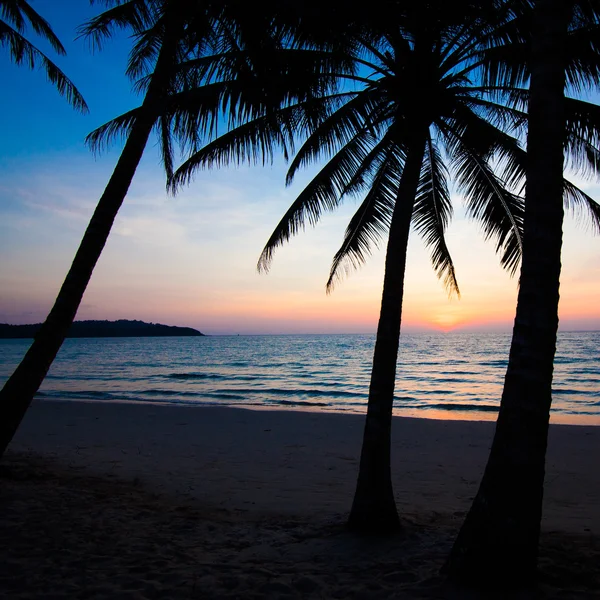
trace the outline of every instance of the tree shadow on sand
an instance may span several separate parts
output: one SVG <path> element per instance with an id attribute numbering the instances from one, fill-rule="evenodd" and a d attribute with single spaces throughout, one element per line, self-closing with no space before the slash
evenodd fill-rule
<path id="1" fill-rule="evenodd" d="M 13 598 L 79 599 L 238 598 L 466 598 L 463 593 L 444 588 L 437 575 L 464 515 L 425 512 L 408 516 L 403 535 L 397 538 L 357 537 L 344 528 L 344 515 L 317 515 L 309 522 L 304 518 L 230 510 L 222 506 L 211 506 L 153 492 L 138 480 L 126 481 L 113 476 L 90 476 L 81 470 L 36 455 L 10 454 L 0 474 L 0 595 Z M 600 587 L 600 540 L 591 531 L 582 536 L 548 531 L 542 537 L 540 564 L 540 586 L 534 596 L 549 598 L 593 598 Z"/>

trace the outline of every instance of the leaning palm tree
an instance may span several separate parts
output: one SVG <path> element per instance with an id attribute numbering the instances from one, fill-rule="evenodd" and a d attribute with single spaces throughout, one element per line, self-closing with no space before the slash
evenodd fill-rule
<path id="1" fill-rule="evenodd" d="M 81 31 L 98 46 L 117 29 L 124 28 L 133 32 L 135 43 L 130 55 L 127 74 L 136 82 L 136 89 L 145 93 L 141 105 L 102 126 L 87 137 L 92 148 L 97 149 L 119 136 L 125 137 L 125 144 L 114 171 L 92 217 L 73 262 L 52 309 L 23 360 L 0 392 L 0 457 L 8 445 L 63 342 L 73 320 L 119 209 L 124 200 L 152 131 L 157 133 L 167 177 L 172 174 L 175 142 L 195 149 L 205 137 L 213 136 L 219 126 L 231 126 L 264 113 L 268 106 L 284 102 L 290 95 L 310 93 L 310 85 L 278 85 L 272 54 L 279 44 L 289 43 L 298 20 L 293 12 L 284 19 L 278 2 L 261 16 L 261 27 L 256 31 L 257 18 L 242 3 L 180 0 L 102 0 L 110 8 L 90 21 Z M 293 82 L 294 69 L 281 64 L 280 73 Z M 319 88 L 325 85 L 321 76 L 316 83 Z M 317 55 L 314 61 L 317 65 L 321 59 Z"/>
<path id="2" fill-rule="evenodd" d="M 11 58 L 16 65 L 22 65 L 33 69 L 39 66 L 44 70 L 47 78 L 62 96 L 75 108 L 83 112 L 87 112 L 88 108 L 81 94 L 70 80 L 55 63 L 24 36 L 28 23 L 35 33 L 48 42 L 56 53 L 60 55 L 66 55 L 65 49 L 48 22 L 35 11 L 26 0 L 0 0 L 0 45 L 8 48 Z"/>
<path id="3" fill-rule="evenodd" d="M 330 159 L 290 207 L 266 245 L 258 266 L 267 270 L 275 249 L 302 228 L 307 220 L 314 225 L 324 210 L 335 208 L 348 194 L 364 194 L 364 199 L 348 227 L 342 247 L 335 257 L 327 286 L 330 290 L 341 274 L 364 261 L 371 247 L 389 229 L 384 288 L 374 357 L 358 485 L 349 521 L 352 528 L 363 531 L 391 531 L 399 526 L 390 475 L 390 436 L 407 245 L 411 221 L 432 250 L 432 264 L 450 291 L 459 293 L 454 268 L 443 235 L 452 209 L 447 183 L 452 168 L 458 185 L 466 192 L 470 212 L 482 222 L 486 236 L 494 238 L 504 266 L 514 271 L 520 257 L 522 206 L 519 196 L 509 191 L 490 165 L 495 157 L 518 152 L 519 144 L 513 135 L 524 125 L 521 113 L 496 102 L 477 80 L 481 50 L 497 29 L 484 23 L 478 3 L 465 1 L 450 7 L 434 0 L 418 6 L 381 3 L 381 11 L 369 21 L 366 29 L 357 28 L 352 58 L 356 66 L 355 72 L 334 73 L 346 83 L 334 94 L 284 108 L 273 117 L 256 120 L 219 138 L 188 159 L 173 176 L 175 185 L 188 180 L 196 169 L 220 160 L 257 158 L 245 149 L 262 143 L 264 156 L 290 131 L 309 136 L 292 161 L 287 177 L 290 182 L 301 166 L 326 156 Z M 295 138 L 288 135 L 287 142 L 291 147 Z"/>
<path id="4" fill-rule="evenodd" d="M 161 103 L 168 94 L 172 83 L 169 77 L 169 70 L 179 59 L 179 46 L 185 23 L 185 12 L 176 10 L 176 3 L 166 3 L 160 8 L 157 2 L 132 1 L 123 3 L 106 1 L 115 6 L 94 19 L 83 30 L 98 43 L 119 27 L 131 27 L 138 38 L 129 60 L 129 73 L 135 76 L 147 68 L 151 74 L 142 106 L 130 120 L 130 128 L 125 145 L 114 171 L 92 217 L 72 264 L 51 311 L 27 353 L 0 393 L 0 455 L 3 454 L 61 346 L 77 311 L 95 265 L 105 244 L 113 222 L 126 194 L 149 137 L 158 120 Z"/>
<path id="5" fill-rule="evenodd" d="M 565 149 L 574 159 L 571 164 L 598 177 L 600 152 L 600 109 L 577 99 L 565 97 L 565 86 L 577 89 L 586 84 L 596 85 L 600 70 L 600 54 L 597 42 L 600 31 L 600 4 L 596 2 L 563 2 L 559 0 L 535 0 L 530 51 L 520 48 L 521 59 L 529 55 L 529 65 L 513 61 L 504 71 L 512 76 L 530 77 L 529 96 L 523 255 L 516 315 L 508 365 L 494 440 L 480 487 L 450 555 L 446 567 L 449 577 L 456 582 L 472 585 L 519 587 L 533 583 L 536 573 L 541 517 L 549 416 L 552 397 L 553 363 L 557 336 L 563 212 L 563 196 L 589 203 L 596 230 L 600 232 L 598 205 L 563 180 Z"/>

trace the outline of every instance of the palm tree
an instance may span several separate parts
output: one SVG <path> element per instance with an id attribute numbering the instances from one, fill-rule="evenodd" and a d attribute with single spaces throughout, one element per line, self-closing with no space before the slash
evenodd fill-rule
<path id="1" fill-rule="evenodd" d="M 517 587 L 533 583 L 536 574 L 549 417 L 551 403 L 553 364 L 557 336 L 563 212 L 563 194 L 573 191 L 563 180 L 564 148 L 581 163 L 585 161 L 592 174 L 598 175 L 600 109 L 565 96 L 565 83 L 578 87 L 597 76 L 600 65 L 597 43 L 599 15 L 597 4 L 582 2 L 574 15 L 572 3 L 555 0 L 535 0 L 529 68 L 530 75 L 523 255 L 518 300 L 509 360 L 493 444 L 480 487 L 450 555 L 446 567 L 449 577 L 460 584 Z M 588 202 L 596 216 L 595 224 L 598 229 L 598 206 Z"/>
<path id="2" fill-rule="evenodd" d="M 5 451 L 60 347 L 74 318 L 96 263 L 104 246 L 116 215 L 126 194 L 151 132 L 157 121 L 161 104 L 170 89 L 169 69 L 178 60 L 178 46 L 184 26 L 183 14 L 175 10 L 175 3 L 165 4 L 165 11 L 152 11 L 151 3 L 132 1 L 117 5 L 92 20 L 84 31 L 98 41 L 109 35 L 115 27 L 131 26 L 139 37 L 130 58 L 129 71 L 137 75 L 145 66 L 145 61 L 156 60 L 142 106 L 131 120 L 126 143 L 113 173 L 92 217 L 72 264 L 51 311 L 23 360 L 0 392 L 0 456 Z"/>
<path id="3" fill-rule="evenodd" d="M 354 530 L 388 532 L 400 527 L 390 477 L 390 435 L 396 362 L 398 350 L 406 252 L 411 221 L 431 249 L 434 267 L 450 291 L 459 293 L 454 267 L 444 240 L 444 231 L 451 213 L 447 164 L 454 169 L 456 179 L 467 195 L 471 213 L 482 221 L 486 236 L 495 238 L 504 265 L 513 271 L 519 260 L 521 237 L 522 202 L 494 173 L 489 161 L 500 153 L 517 153 L 519 142 L 499 126 L 518 131 L 522 123 L 522 114 L 485 97 L 490 91 L 477 84 L 476 74 L 480 52 L 494 30 L 481 19 L 477 3 L 463 2 L 459 8 L 439 2 L 426 2 L 419 6 L 402 6 L 399 13 L 390 13 L 395 3 L 389 4 L 369 31 L 357 31 L 357 43 L 352 56 L 356 70 L 336 73 L 343 81 L 350 81 L 333 94 L 280 110 L 276 119 L 259 119 L 212 142 L 187 160 L 174 175 L 175 184 L 189 180 L 194 170 L 219 159 L 254 159 L 245 149 L 258 139 L 263 145 L 263 155 L 273 152 L 271 146 L 282 143 L 283 132 L 294 131 L 296 135 L 286 137 L 289 147 L 303 132 L 309 136 L 293 159 L 287 176 L 290 182 L 300 167 L 323 156 L 332 157 L 291 206 L 267 243 L 259 262 L 260 269 L 268 269 L 274 249 L 300 230 L 307 220 L 314 225 L 324 210 L 336 208 L 346 195 L 367 192 L 346 233 L 343 245 L 335 256 L 328 284 L 329 290 L 344 271 L 363 262 L 371 247 L 389 229 L 384 288 L 373 365 L 359 477 L 349 523 Z"/>
<path id="4" fill-rule="evenodd" d="M 304 212 L 314 219 L 315 199 L 336 204 L 344 194 L 368 186 L 367 195 L 350 223 L 342 246 L 335 256 L 328 284 L 329 290 L 342 271 L 365 260 L 370 245 L 389 227 L 381 308 L 377 332 L 357 488 L 349 518 L 349 526 L 356 531 L 389 533 L 400 526 L 392 489 L 390 469 L 390 437 L 407 246 L 411 222 L 431 249 L 433 266 L 450 291 L 459 292 L 454 267 L 444 240 L 444 231 L 452 211 L 447 182 L 451 171 L 465 193 L 470 214 L 482 221 L 486 236 L 495 238 L 503 266 L 514 271 L 520 256 L 522 208 L 521 199 L 510 191 L 489 165 L 492 158 L 518 154 L 519 143 L 501 127 L 514 132 L 523 124 L 521 114 L 495 101 L 490 90 L 477 84 L 477 67 L 481 51 L 503 24 L 492 27 L 486 25 L 477 6 L 467 3 L 457 12 L 456 4 L 449 8 L 440 3 L 426 3 L 404 13 L 400 31 L 387 28 L 376 43 L 365 44 L 372 76 L 357 95 L 322 124 L 299 152 L 290 169 L 290 177 L 298 166 L 323 152 L 335 132 L 342 131 L 339 151 L 291 207 L 267 244 L 261 260 L 266 267 L 275 247 L 297 230 Z M 321 190 L 329 184 L 329 197 Z"/>
<path id="5" fill-rule="evenodd" d="M 521 190 L 527 158 L 518 141 L 505 130 L 520 134 L 528 116 L 523 110 L 528 91 L 507 80 L 501 88 L 487 83 L 497 66 L 494 49 L 503 43 L 508 47 L 522 37 L 523 24 L 515 18 L 512 4 L 499 12 L 495 26 L 490 24 L 489 6 L 482 5 L 484 12 L 472 15 L 469 24 L 453 21 L 456 4 L 445 15 L 443 6 L 428 5 L 408 15 L 402 36 L 386 35 L 380 47 L 370 46 L 373 77 L 364 82 L 364 88 L 322 122 L 296 156 L 290 168 L 289 179 L 299 166 L 329 152 L 335 155 L 289 209 L 265 247 L 260 265 L 267 267 L 274 249 L 303 226 L 305 218 L 314 223 L 323 209 L 335 208 L 345 194 L 367 189 L 367 195 L 349 225 L 343 245 L 335 256 L 328 284 L 329 290 L 341 273 L 365 260 L 371 244 L 389 227 L 383 295 L 375 349 L 359 476 L 349 523 L 355 530 L 388 532 L 399 527 L 391 483 L 389 454 L 391 421 L 403 291 L 403 279 L 410 220 L 432 250 L 433 265 L 450 290 L 458 291 L 453 267 L 443 236 L 451 208 L 446 183 L 450 170 L 465 193 L 470 214 L 483 222 L 485 235 L 496 239 L 503 265 L 514 272 L 521 254 L 522 200 L 506 188 Z M 587 124 L 598 121 L 594 106 L 571 99 L 568 111 L 574 135 L 570 145 L 573 157 L 589 152 L 591 162 L 599 155 L 576 134 Z M 596 227 L 600 227 L 600 206 L 568 181 L 561 179 L 566 201 L 588 211 Z M 439 23 L 432 23 L 431 14 L 438 15 Z M 494 160 L 499 177 L 489 165 Z M 478 74 L 477 65 L 487 68 Z"/>
<path id="6" fill-rule="evenodd" d="M 244 32 L 256 46 L 256 36 L 249 35 L 250 23 L 238 31 L 240 23 L 232 22 L 231 6 L 223 7 L 220 2 L 188 2 L 184 0 L 102 0 L 109 8 L 82 28 L 82 34 L 89 37 L 98 46 L 118 28 L 127 28 L 133 31 L 135 43 L 131 52 L 127 73 L 145 95 L 141 105 L 102 126 L 88 136 L 88 141 L 94 150 L 121 135 L 127 139 L 114 171 L 100 199 L 53 307 L 23 360 L 0 392 L 0 457 L 8 445 L 63 342 L 77 311 L 93 270 L 105 244 L 118 211 L 125 197 L 152 131 L 157 131 L 167 178 L 173 171 L 174 141 L 195 147 L 204 135 L 212 135 L 225 111 L 232 123 L 254 115 L 252 111 L 264 101 L 261 86 L 252 81 L 251 65 L 239 40 Z M 266 39 L 271 31 L 263 30 L 260 34 Z"/>
<path id="7" fill-rule="evenodd" d="M 343 272 L 362 263 L 389 227 L 389 236 L 382 307 L 376 345 L 359 479 L 350 520 L 351 527 L 364 531 L 391 531 L 399 526 L 390 479 L 389 443 L 407 241 L 411 220 L 431 248 L 434 266 L 450 290 L 458 291 L 454 270 L 443 236 L 451 208 L 447 185 L 448 163 L 466 194 L 470 213 L 483 223 L 485 236 L 495 238 L 503 266 L 515 271 L 519 261 L 523 210 L 521 198 L 506 188 L 519 188 L 525 173 L 525 154 L 517 140 L 506 132 L 519 135 L 526 120 L 527 91 L 509 80 L 500 88 L 494 83 L 479 83 L 478 66 L 486 66 L 490 82 L 501 69 L 494 47 L 503 42 L 502 59 L 522 37 L 523 22 L 514 19 L 511 6 L 500 11 L 497 26 L 485 26 L 475 5 L 461 7 L 475 12 L 467 25 L 431 3 L 423 7 L 426 17 L 417 9 L 407 10 L 398 19 L 380 11 L 383 21 L 366 30 L 353 31 L 359 41 L 352 58 L 363 70 L 339 72 L 335 75 L 358 85 L 358 90 L 341 89 L 332 95 L 289 106 L 277 113 L 245 124 L 210 143 L 188 159 L 174 175 L 173 185 L 189 180 L 196 169 L 221 161 L 262 159 L 272 155 L 274 146 L 283 145 L 286 152 L 303 132 L 309 137 L 292 162 L 287 178 L 290 182 L 299 167 L 324 155 L 332 157 L 288 210 L 262 252 L 259 268 L 268 269 L 275 248 L 303 228 L 306 221 L 314 225 L 324 210 L 333 210 L 346 195 L 367 192 L 350 224 L 343 244 L 334 260 L 328 284 L 329 291 Z M 566 200 L 589 211 L 596 225 L 600 224 L 600 206 L 565 179 L 564 185 Z M 571 116 L 578 127 L 591 117 L 590 106 L 573 101 Z M 573 153 L 592 152 L 591 148 L 573 140 Z M 400 30 L 390 32 L 388 23 L 402 23 Z M 495 174 L 489 163 L 494 160 L 501 176 Z M 439 16 L 434 24 L 431 15 Z"/>
<path id="8" fill-rule="evenodd" d="M 52 309 L 23 360 L 0 392 L 0 457 L 5 451 L 63 342 L 73 320 L 119 209 L 124 200 L 151 133 L 156 130 L 168 182 L 172 178 L 175 142 L 185 149 L 196 150 L 205 140 L 215 136 L 219 128 L 230 128 L 261 115 L 270 114 L 274 108 L 331 89 L 333 77 L 321 74 L 332 61 L 325 55 L 316 51 L 309 60 L 293 61 L 293 51 L 284 63 L 276 62 L 281 47 L 315 43 L 318 39 L 325 46 L 329 32 L 324 28 L 318 11 L 306 13 L 293 3 L 265 2 L 259 15 L 242 1 L 221 2 L 217 0 L 191 3 L 187 0 L 102 0 L 109 8 L 81 29 L 98 47 L 120 27 L 132 30 L 136 41 L 130 55 L 127 73 L 144 96 L 141 106 L 121 115 L 92 132 L 86 140 L 95 151 L 120 136 L 126 139 L 120 158 L 92 217 L 73 262 Z M 306 77 L 313 70 L 317 78 Z"/>
<path id="9" fill-rule="evenodd" d="M 72 106 L 82 112 L 87 112 L 88 108 L 82 96 L 75 86 L 56 64 L 34 45 L 23 36 L 28 24 L 40 36 L 48 42 L 59 55 L 66 55 L 65 49 L 53 31 L 49 23 L 34 10 L 26 0 L 0 0 L 0 46 L 7 46 L 13 61 L 16 65 L 24 65 L 32 69 L 40 66 L 45 71 L 47 79 L 51 82 L 61 95 L 65 97 Z"/>

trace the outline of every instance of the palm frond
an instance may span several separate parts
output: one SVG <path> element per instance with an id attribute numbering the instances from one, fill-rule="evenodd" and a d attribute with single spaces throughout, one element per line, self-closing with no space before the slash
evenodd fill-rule
<path id="1" fill-rule="evenodd" d="M 363 132 L 351 140 L 325 164 L 292 204 L 275 229 L 264 248 L 259 259 L 258 266 L 259 271 L 268 271 L 275 249 L 287 241 L 305 227 L 306 221 L 313 226 L 317 223 L 323 211 L 332 211 L 339 205 L 344 192 L 356 171 L 371 150 L 373 141 L 372 136 L 367 132 Z"/>
<path id="2" fill-rule="evenodd" d="M 598 178 L 600 174 L 600 107 L 595 104 L 577 99 L 566 97 L 565 102 L 566 124 L 566 148 L 569 165 L 572 170 L 585 177 L 590 176 Z"/>
<path id="3" fill-rule="evenodd" d="M 443 135 L 452 148 L 450 152 L 453 170 L 460 190 L 464 192 L 467 211 L 470 216 L 482 224 L 485 239 L 494 239 L 496 243 L 496 252 L 501 255 L 501 265 L 512 274 L 516 272 L 522 252 L 524 201 L 522 197 L 507 190 L 505 183 L 496 176 L 488 161 L 494 157 L 493 152 L 487 155 L 468 143 L 471 139 L 470 135 L 457 137 L 457 132 L 449 128 L 441 128 Z"/>
<path id="4" fill-rule="evenodd" d="M 579 174 L 598 177 L 598 170 L 600 166 L 600 151 L 598 147 L 600 135 L 600 108 L 595 104 L 572 98 L 565 98 L 566 126 L 567 133 L 566 144 L 566 155 L 572 169 Z M 517 141 L 509 136 L 490 127 L 482 120 L 477 128 L 470 133 L 462 129 L 461 141 L 469 145 L 476 141 L 476 152 L 495 158 L 504 187 L 518 190 L 517 197 L 523 196 L 525 189 L 527 154 Z M 595 232 L 598 221 L 598 204 L 588 195 L 565 178 L 564 184 L 565 202 L 566 207 L 579 214 L 581 219 L 589 219 Z"/>
<path id="5" fill-rule="evenodd" d="M 0 46 L 7 46 L 15 64 L 25 66 L 33 70 L 39 66 L 45 73 L 47 79 L 64 98 L 76 109 L 84 113 L 88 112 L 88 107 L 82 95 L 73 83 L 55 63 L 17 31 L 4 22 L 0 20 Z"/>
<path id="6" fill-rule="evenodd" d="M 368 93 L 364 92 L 353 97 L 346 103 L 330 114 L 325 116 L 316 126 L 311 134 L 291 162 L 285 181 L 290 184 L 299 169 L 322 157 L 334 154 L 360 132 L 371 131 L 374 135 L 377 127 L 373 119 L 373 114 L 377 108 L 377 104 Z"/>
<path id="7" fill-rule="evenodd" d="M 567 47 L 566 68 L 565 72 L 568 88 L 576 93 L 581 93 L 586 90 L 592 90 L 597 89 L 597 84 L 600 77 L 600 56 L 598 40 L 600 35 L 600 24 L 597 16 L 595 22 L 590 20 L 569 32 L 567 39 Z M 578 3 L 580 9 L 584 3 Z"/>
<path id="8" fill-rule="evenodd" d="M 470 14 L 460 12 L 460 22 L 454 27 L 447 27 L 442 31 L 443 45 L 443 50 L 440 56 L 440 66 L 443 72 L 449 72 L 456 69 L 461 63 L 470 63 L 479 69 L 482 65 L 486 67 L 485 71 L 490 75 L 495 66 L 499 66 L 499 60 L 502 64 L 507 57 L 506 50 L 510 52 L 511 48 L 524 41 L 522 26 L 524 18 L 522 7 L 516 8 L 517 1 L 505 1 L 493 8 L 489 5 L 477 6 L 473 5 Z"/>
<path id="9" fill-rule="evenodd" d="M 566 48 L 567 52 L 565 73 L 568 87 L 575 92 L 580 93 L 585 90 L 594 89 L 600 76 L 600 55 L 597 41 L 600 35 L 600 25 L 596 17 L 595 21 L 589 20 L 569 31 Z M 483 81 L 485 85 L 496 85 L 502 87 L 525 87 L 529 79 L 529 62 L 530 46 L 528 40 L 524 39 L 517 41 L 513 39 L 511 43 L 498 45 L 487 49 L 483 55 L 482 62 L 485 67 Z M 523 26 L 525 31 L 530 26 L 525 19 Z M 577 3 L 579 9 L 584 5 Z"/>
<path id="10" fill-rule="evenodd" d="M 345 232 L 343 244 L 334 256 L 326 288 L 327 294 L 334 290 L 335 284 L 352 271 L 357 269 L 364 264 L 374 248 L 378 248 L 390 226 L 398 189 L 398 183 L 401 175 L 402 163 L 399 153 L 390 147 L 379 164 L 371 183 L 370 189 L 351 220 Z"/>
<path id="11" fill-rule="evenodd" d="M 161 116 L 158 121 L 157 126 L 160 142 L 161 156 L 167 179 L 167 182 L 171 180 L 173 176 L 174 167 L 173 154 L 173 140 L 169 121 L 165 116 Z"/>
<path id="12" fill-rule="evenodd" d="M 264 164 L 273 160 L 276 150 L 283 149 L 284 159 L 294 148 L 293 130 L 289 123 L 294 123 L 296 118 L 294 114 L 296 107 L 290 107 L 287 114 L 280 112 L 275 115 L 271 114 L 249 122 L 231 129 L 197 150 L 180 165 L 169 182 L 169 190 L 174 191 L 183 185 L 190 182 L 198 169 L 247 162 L 253 165 L 260 162 Z M 209 127 L 207 134 L 215 127 Z M 181 120 L 181 115 L 177 115 L 177 119 Z M 190 129 L 186 124 L 185 129 Z"/>
<path id="13" fill-rule="evenodd" d="M 600 234 L 600 205 L 591 197 L 565 178 L 563 187 L 564 197 L 567 208 L 571 210 L 576 217 L 590 224 L 593 232 L 598 235 Z"/>
<path id="14" fill-rule="evenodd" d="M 486 86 L 496 86 L 499 88 L 522 88 L 528 84 L 530 74 L 528 63 L 526 57 L 530 51 L 527 43 L 521 42 L 492 47 L 486 50 L 482 56 L 482 64 L 483 68 L 482 77 L 482 83 Z"/>
<path id="15" fill-rule="evenodd" d="M 137 107 L 107 122 L 88 134 L 85 141 L 92 151 L 96 153 L 107 147 L 117 139 L 125 139 L 129 134 L 134 124 L 136 119 L 141 114 L 141 108 Z"/>
<path id="16" fill-rule="evenodd" d="M 66 55 L 65 49 L 47 21 L 33 9 L 27 0 L 2 0 L 0 3 L 0 18 L 12 24 L 18 33 L 25 34 L 27 20 L 36 34 L 45 39 L 59 55 Z"/>
<path id="17" fill-rule="evenodd" d="M 443 163 L 440 153 L 429 136 L 426 146 L 421 176 L 418 187 L 413 212 L 413 224 L 416 230 L 421 236 L 426 246 L 431 249 L 431 261 L 438 278 L 442 279 L 449 294 L 455 293 L 460 297 L 460 292 L 452 259 L 445 240 L 445 233 L 452 214 L 452 205 L 447 183 L 449 174 Z"/>
<path id="18" fill-rule="evenodd" d="M 165 25 L 164 20 L 164 16 L 160 16 L 145 30 L 136 36 L 137 38 L 133 47 L 130 51 L 126 75 L 132 82 L 145 74 L 152 73 L 156 60 L 164 41 Z"/>
<path id="19" fill-rule="evenodd" d="M 457 150 L 460 154 L 465 147 L 475 156 L 479 156 L 485 161 L 492 161 L 502 173 L 501 178 L 506 186 L 520 193 L 524 190 L 526 161 L 526 155 L 518 139 L 493 124 L 493 117 L 484 118 L 471 109 L 468 105 L 472 103 L 470 99 L 462 105 L 455 108 L 451 118 L 443 121 L 442 128 L 449 154 Z M 478 108 L 486 108 L 486 116 L 495 110 L 493 104 L 479 103 Z"/>
<path id="20" fill-rule="evenodd" d="M 399 157 L 402 165 L 405 158 L 401 149 L 395 144 L 393 135 L 389 131 L 380 141 L 376 143 L 367 155 L 366 155 L 341 193 L 342 196 L 352 195 L 356 195 L 366 191 L 374 180 L 375 174 L 379 172 L 382 162 L 386 160 L 390 151 L 394 150 Z"/>
<path id="21" fill-rule="evenodd" d="M 18 2 L 11 0 L 0 0 L 0 19 L 11 24 L 19 33 L 25 33 L 26 27 L 26 21 Z"/>
<path id="22" fill-rule="evenodd" d="M 327 114 L 343 101 L 344 95 L 332 95 L 297 104 L 282 107 L 276 111 L 256 103 L 252 93 L 237 81 L 208 85 L 189 92 L 174 95 L 169 101 L 171 113 L 175 115 L 173 121 L 173 131 L 183 145 L 191 145 L 192 153 L 176 171 L 170 183 L 172 191 L 185 183 L 189 183 L 197 169 L 212 166 L 246 162 L 252 164 L 272 162 L 276 149 L 282 149 L 285 160 L 294 151 L 295 139 L 302 131 L 310 128 L 312 122 L 319 119 L 321 114 Z M 229 129 L 218 137 L 218 115 L 229 112 Z M 200 103 L 197 95 L 211 91 L 214 95 L 211 102 Z M 236 115 L 232 114 L 231 105 L 237 106 Z M 210 122 L 203 121 L 210 113 L 213 117 Z M 201 148 L 202 142 L 214 138 Z M 203 131 L 202 139 L 196 134 Z"/>
<path id="23" fill-rule="evenodd" d="M 497 129 L 514 137 L 521 137 L 525 140 L 527 121 L 528 116 L 526 111 L 497 101 L 493 101 L 487 98 L 469 97 L 465 97 L 464 102 L 470 109 L 474 110 L 488 122 Z"/>
<path id="24" fill-rule="evenodd" d="M 136 33 L 141 33 L 152 25 L 160 12 L 160 2 L 153 0 L 125 0 L 121 2 L 104 2 L 112 7 L 93 18 L 78 28 L 78 36 L 87 38 L 94 49 L 102 49 L 104 42 L 109 39 L 119 30 L 130 30 Z"/>

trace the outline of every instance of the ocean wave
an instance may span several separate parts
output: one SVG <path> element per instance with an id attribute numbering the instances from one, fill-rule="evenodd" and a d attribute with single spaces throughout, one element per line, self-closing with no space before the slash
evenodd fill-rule
<path id="1" fill-rule="evenodd" d="M 412 396 L 408 396 L 404 395 L 400 396 L 395 395 L 394 397 L 394 401 L 399 401 L 403 402 L 410 401 L 414 401 L 417 399 Z"/>
<path id="2" fill-rule="evenodd" d="M 360 397 L 363 395 L 347 391 L 337 391 L 323 390 L 315 388 L 296 388 L 292 389 L 278 388 L 273 387 L 269 388 L 255 387 L 257 388 L 235 388 L 235 392 L 240 394 L 259 395 L 270 396 L 268 395 L 283 396 L 309 396 L 320 397 L 343 398 L 355 398 Z M 213 390 L 211 391 L 220 393 L 221 391 L 226 392 L 226 390 Z"/>
<path id="3" fill-rule="evenodd" d="M 297 400 L 272 400 L 267 403 L 269 404 L 291 406 L 319 406 L 323 407 L 332 406 L 328 403 L 318 402 L 313 402 Z"/>
<path id="4" fill-rule="evenodd" d="M 481 377 L 481 373 L 480 373 L 473 371 L 469 371 L 453 370 L 448 374 L 460 376 L 465 376 L 470 378 L 473 377 L 477 377 L 475 378 Z"/>
<path id="5" fill-rule="evenodd" d="M 451 377 L 445 376 L 447 377 L 434 377 L 423 380 L 428 381 L 432 381 L 437 384 L 442 383 L 470 383 L 473 381 L 467 378 L 461 377 Z"/>
<path id="6" fill-rule="evenodd" d="M 319 379 L 318 384 L 319 386 L 330 387 L 345 387 L 349 384 L 336 381 L 331 382 L 320 380 Z"/>
<path id="7" fill-rule="evenodd" d="M 600 375 L 593 377 L 560 377 L 559 383 L 570 383 L 583 384 L 583 385 L 587 384 L 591 384 L 599 386 L 598 389 L 600 389 Z"/>
<path id="8" fill-rule="evenodd" d="M 64 374 L 48 374 L 45 378 L 46 380 L 67 381 L 119 381 L 123 380 L 132 381 L 141 381 L 146 379 L 146 377 L 138 377 L 118 374 L 114 374 L 110 371 L 100 374 L 88 373 L 80 371 L 75 372 L 68 372 Z"/>
<path id="9" fill-rule="evenodd" d="M 444 360 L 443 364 L 450 365 L 466 364 L 470 362 L 472 362 L 471 361 L 464 359 L 450 359 L 445 361 Z"/>
<path id="10" fill-rule="evenodd" d="M 206 397 L 219 399 L 226 400 L 245 401 L 247 397 L 236 394 L 221 392 L 206 392 L 200 395 L 203 397 Z"/>
<path id="11" fill-rule="evenodd" d="M 436 389 L 419 389 L 418 393 L 426 396 L 435 395 L 443 395 L 441 396 L 449 395 L 453 395 L 458 393 L 462 393 L 457 390 L 443 389 L 434 388 Z M 431 381 L 426 379 L 422 382 L 431 384 Z"/>
<path id="12" fill-rule="evenodd" d="M 181 373 L 173 373 L 161 375 L 158 375 L 158 377 L 164 377 L 169 379 L 184 380 L 191 380 L 214 379 L 224 379 L 228 378 L 225 375 L 213 373 L 187 372 L 183 372 Z"/>
<path id="13" fill-rule="evenodd" d="M 192 396 L 197 397 L 203 394 L 200 392 L 185 390 L 159 389 L 147 389 L 145 390 L 138 390 L 130 392 L 133 394 L 149 395 L 172 396 Z"/>
<path id="14" fill-rule="evenodd" d="M 600 396 L 600 391 L 596 389 L 597 390 L 591 390 L 579 388 L 580 389 L 566 388 L 556 388 L 552 390 L 552 394 L 579 396 L 580 395 L 587 396 L 585 395 Z"/>
<path id="15" fill-rule="evenodd" d="M 363 412 L 366 407 L 372 361 L 371 339 L 356 346 L 356 337 L 332 336 L 255 337 L 249 342 L 233 336 L 204 338 L 200 344 L 176 338 L 165 340 L 142 339 L 119 340 L 118 355 L 111 340 L 79 340 L 72 345 L 87 352 L 74 352 L 67 339 L 66 351 L 61 351 L 38 397 L 42 399 L 71 399 L 159 403 L 282 406 L 308 406 L 318 410 L 353 410 Z M 395 412 L 412 411 L 425 416 L 428 409 L 451 417 L 450 411 L 468 411 L 477 418 L 493 415 L 499 404 L 510 336 L 434 335 L 414 335 L 401 348 L 394 405 Z M 553 414 L 600 414 L 600 364 L 596 359 L 600 352 L 600 334 L 559 334 L 553 408 Z M 8 365 L 18 364 L 23 347 L 8 343 L 1 347 L 3 366 L 8 378 Z"/>
<path id="16" fill-rule="evenodd" d="M 591 357 L 587 356 L 576 356 L 570 355 L 572 356 L 556 356 L 554 360 L 554 364 L 573 364 L 589 362 Z"/>
<path id="17" fill-rule="evenodd" d="M 441 409 L 448 410 L 471 411 L 494 412 L 498 412 L 499 406 L 480 404 L 447 403 L 440 403 L 436 404 L 424 404 L 419 408 L 428 409 Z"/>
<path id="18" fill-rule="evenodd" d="M 507 367 L 508 363 L 509 362 L 505 359 L 500 359 L 496 360 L 492 360 L 484 361 L 477 363 L 481 366 L 503 367 Z"/>
<path id="19" fill-rule="evenodd" d="M 88 399 L 115 400 L 124 400 L 128 398 L 120 394 L 115 394 L 115 393 L 92 390 L 47 390 L 43 391 L 37 391 L 36 396 L 59 399 Z"/>
<path id="20" fill-rule="evenodd" d="M 175 373 L 163 375 L 159 375 L 156 377 L 185 381 L 197 381 L 216 380 L 239 381 L 253 381 L 269 379 L 273 379 L 272 376 L 243 375 L 222 373 L 208 373 L 191 372 L 187 373 Z"/>
<path id="21" fill-rule="evenodd" d="M 271 361 L 267 362 L 258 362 L 251 366 L 255 369 L 268 369 L 266 370 L 284 368 L 299 369 L 310 368 L 309 365 L 302 363 L 292 363 L 276 361 Z"/>

